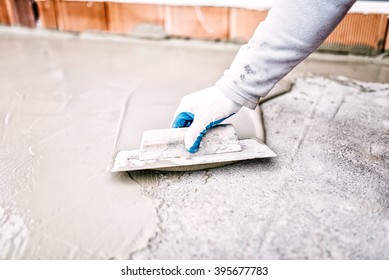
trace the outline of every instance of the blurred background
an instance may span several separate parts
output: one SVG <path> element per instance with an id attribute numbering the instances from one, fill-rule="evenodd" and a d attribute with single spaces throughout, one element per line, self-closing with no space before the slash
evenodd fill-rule
<path id="1" fill-rule="evenodd" d="M 273 1 L 267 0 L 222 1 L 166 0 L 120 0 L 116 1 L 102 0 L 89 1 L 75 0 L 0 0 L 0 24 L 33 28 L 41 28 L 75 32 L 101 32 L 155 38 L 175 37 L 196 39 L 221 40 L 244 42 L 250 38 L 258 24 L 266 18 L 267 12 Z M 358 1 L 347 16 L 320 48 L 321 50 L 343 52 L 367 55 L 376 55 L 389 50 L 388 27 L 388 1 Z"/>

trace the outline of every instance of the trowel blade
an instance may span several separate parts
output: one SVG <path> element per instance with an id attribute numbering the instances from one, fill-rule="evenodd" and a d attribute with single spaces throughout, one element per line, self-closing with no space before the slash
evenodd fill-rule
<path id="1" fill-rule="evenodd" d="M 237 152 L 243 151 L 239 142 L 234 127 L 229 124 L 224 125 L 219 125 L 208 130 L 201 142 L 199 150 L 195 153 L 190 153 L 185 149 L 184 140 L 188 128 L 177 128 L 157 130 L 151 130 L 143 132 L 139 156 L 139 160 L 153 160 L 171 158 L 192 158 L 198 156 Z"/>

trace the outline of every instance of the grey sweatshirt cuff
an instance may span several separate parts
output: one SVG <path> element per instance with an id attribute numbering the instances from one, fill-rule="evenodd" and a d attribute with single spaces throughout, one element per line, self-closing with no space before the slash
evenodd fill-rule
<path id="1" fill-rule="evenodd" d="M 228 79 L 224 76 L 216 82 L 215 86 L 227 97 L 236 103 L 242 106 L 244 106 L 250 109 L 255 109 L 258 103 L 258 100 L 254 98 L 254 99 L 249 100 L 244 92 L 239 92 L 239 90 L 231 84 L 231 79 Z"/>
<path id="2" fill-rule="evenodd" d="M 265 21 L 260 24 L 249 42 L 241 47 L 229 69 L 224 72 L 224 76 L 216 83 L 216 87 L 220 90 L 229 98 L 240 105 L 253 109 L 255 108 L 260 97 L 264 97 L 273 87 L 281 79 L 310 54 L 324 41 L 341 20 L 356 0 L 276 0 Z"/>

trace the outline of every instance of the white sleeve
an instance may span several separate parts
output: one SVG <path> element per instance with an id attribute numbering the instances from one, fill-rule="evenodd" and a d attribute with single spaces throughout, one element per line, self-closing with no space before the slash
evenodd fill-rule
<path id="1" fill-rule="evenodd" d="M 224 72 L 224 76 L 215 85 L 229 98 L 239 104 L 252 109 L 256 108 L 259 98 L 264 96 L 272 89 L 274 85 L 317 48 L 328 36 L 339 23 L 356 0 L 276 0 L 267 17 L 258 27 L 249 42 L 241 47 L 229 69 Z"/>

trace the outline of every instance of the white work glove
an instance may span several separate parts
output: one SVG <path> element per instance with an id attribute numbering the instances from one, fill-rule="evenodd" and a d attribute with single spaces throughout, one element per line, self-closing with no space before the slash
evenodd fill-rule
<path id="1" fill-rule="evenodd" d="M 193 153 L 197 152 L 200 146 L 200 143 L 207 130 L 215 126 L 239 111 L 242 106 L 228 98 L 216 87 L 209 87 L 185 96 L 183 97 L 179 106 L 174 115 L 172 126 L 174 128 L 189 127 L 185 137 L 185 147 L 189 152 Z"/>

